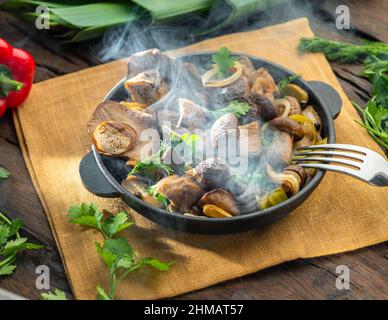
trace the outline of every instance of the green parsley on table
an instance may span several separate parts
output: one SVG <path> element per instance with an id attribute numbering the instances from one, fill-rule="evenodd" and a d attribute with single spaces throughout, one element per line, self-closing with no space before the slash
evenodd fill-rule
<path id="1" fill-rule="evenodd" d="M 23 250 L 27 250 L 38 249 L 43 248 L 43 246 L 27 242 L 28 238 L 20 236 L 19 231 L 23 224 L 22 220 L 18 219 L 10 220 L 2 214 L 0 212 L 0 277 L 12 274 L 16 268 L 16 266 L 14 263 L 17 257 L 17 254 Z"/>
<path id="2" fill-rule="evenodd" d="M 166 263 L 150 257 L 141 257 L 132 247 L 126 238 L 116 236 L 122 231 L 130 227 L 133 223 L 128 221 L 128 216 L 126 212 L 121 212 L 106 218 L 104 214 L 95 203 L 87 204 L 84 203 L 78 206 L 71 206 L 68 212 L 69 222 L 75 224 L 95 229 L 101 232 L 105 239 L 103 244 L 95 243 L 96 249 L 103 260 L 109 271 L 109 290 L 105 291 L 101 286 L 96 286 L 97 294 L 96 298 L 99 300 L 113 300 L 115 297 L 116 289 L 120 282 L 130 273 L 141 269 L 146 266 L 152 267 L 160 271 L 168 271 L 173 262 Z"/>

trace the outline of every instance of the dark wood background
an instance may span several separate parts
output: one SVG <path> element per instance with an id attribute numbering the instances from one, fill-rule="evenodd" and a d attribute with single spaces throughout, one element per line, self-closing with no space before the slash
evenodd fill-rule
<path id="1" fill-rule="evenodd" d="M 178 297 L 178 299 L 361 299 L 388 299 L 388 250 L 387 242 L 352 252 L 311 259 L 301 259 L 270 268 L 248 276 L 223 283 Z M 18 267 L 14 275 L 0 279 L 0 287 L 32 299 L 38 299 L 41 292 L 35 288 L 36 266 L 44 264 L 51 268 L 51 289 L 60 288 L 71 298 L 71 290 L 42 206 L 35 191 L 24 162 L 9 111 L 6 116 L 0 120 L 0 164 L 8 169 L 12 174 L 8 180 L 0 182 L 0 211 L 10 217 L 21 217 L 25 222 L 24 233 L 31 241 L 43 244 L 45 249 L 21 254 L 17 261 Z M 227 33 L 256 28 L 289 20 L 303 16 L 309 17 L 313 30 L 317 35 L 336 40 L 356 42 L 362 39 L 388 41 L 388 0 L 357 1 L 343 0 L 341 1 L 297 1 L 290 6 L 277 7 L 250 18 L 246 23 L 224 29 L 219 33 Z M 0 36 L 11 43 L 31 52 L 36 59 L 37 67 L 35 82 L 41 81 L 89 67 L 101 63 L 89 49 L 90 44 L 67 46 L 60 45 L 51 37 L 24 24 L 5 12 L 0 12 Z M 358 65 L 340 65 L 332 63 L 332 67 L 342 86 L 350 99 L 362 105 L 369 99 L 371 86 L 369 82 L 357 76 L 360 69 Z M 335 27 L 335 9 L 338 4 L 345 4 L 349 6 L 351 15 L 351 29 L 339 31 Z M 335 286 L 336 275 L 335 270 L 338 265 L 347 265 L 350 269 L 350 290 L 337 290 Z"/>

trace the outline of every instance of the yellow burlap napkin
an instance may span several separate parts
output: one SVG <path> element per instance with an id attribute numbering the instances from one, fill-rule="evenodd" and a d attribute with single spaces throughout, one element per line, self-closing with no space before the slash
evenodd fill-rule
<path id="1" fill-rule="evenodd" d="M 129 276 L 118 288 L 118 297 L 122 299 L 160 298 L 173 296 L 257 271 L 293 259 L 320 256 L 351 250 L 388 240 L 387 189 L 373 187 L 343 175 L 328 173 L 323 181 L 307 201 L 289 216 L 266 228 L 238 234 L 210 236 L 185 234 L 164 229 L 131 211 L 135 226 L 124 234 L 142 255 L 177 261 L 170 271 L 165 273 L 148 269 Z M 94 242 L 102 240 L 96 231 L 83 231 L 80 227 L 67 223 L 66 212 L 70 205 L 93 201 L 108 209 L 117 210 L 123 206 L 120 200 L 109 200 L 97 198 L 84 189 L 78 173 L 79 162 L 90 147 L 86 129 L 86 124 L 97 104 L 114 84 L 126 74 L 125 63 L 118 61 L 35 84 L 27 103 L 15 113 L 15 121 L 24 156 L 36 188 L 45 209 L 61 254 L 75 297 L 79 299 L 94 299 L 96 284 L 107 285 L 107 271 L 94 247 Z M 320 54 L 297 55 L 297 44 L 301 36 L 313 36 L 306 19 L 300 19 L 260 30 L 229 35 L 201 42 L 178 51 L 179 53 L 208 50 L 216 50 L 221 46 L 225 46 L 236 52 L 242 52 L 266 58 L 302 74 L 308 80 L 320 80 L 330 84 L 341 94 L 344 104 L 341 114 L 335 122 L 338 142 L 362 145 L 378 151 L 377 147 L 365 130 L 352 120 L 358 117 L 338 83 L 325 58 Z"/>

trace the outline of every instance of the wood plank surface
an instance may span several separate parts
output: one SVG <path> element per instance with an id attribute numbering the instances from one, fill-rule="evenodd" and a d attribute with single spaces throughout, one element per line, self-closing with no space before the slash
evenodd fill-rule
<path id="1" fill-rule="evenodd" d="M 376 299 L 388 299 L 388 245 L 386 243 L 352 252 L 311 259 L 301 259 L 270 268 L 252 275 L 219 284 L 196 292 L 185 294 L 177 299 Z M 0 287 L 32 299 L 38 299 L 41 292 L 35 286 L 35 270 L 38 265 L 50 266 L 51 289 L 60 288 L 71 298 L 71 291 L 54 241 L 44 212 L 33 186 L 19 147 L 9 111 L 4 118 L 0 120 L 0 164 L 8 169 L 12 175 L 8 180 L 0 182 L 0 211 L 10 217 L 20 217 L 26 222 L 23 232 L 30 240 L 44 245 L 46 249 L 22 253 L 17 261 L 18 268 L 13 276 L 0 279 Z M 358 42 L 362 37 L 388 41 L 388 2 L 383 0 L 361 1 L 294 1 L 289 6 L 277 7 L 250 18 L 244 23 L 223 29 L 219 33 L 224 34 L 236 31 L 247 30 L 278 23 L 302 16 L 309 17 L 313 30 L 317 35 L 343 41 Z M 101 63 L 90 48 L 91 44 L 72 46 L 59 45 L 55 39 L 24 24 L 8 14 L 0 11 L 0 36 L 16 46 L 21 46 L 33 54 L 37 63 L 36 82 L 79 70 Z M 332 63 L 333 69 L 349 98 L 363 105 L 370 97 L 370 82 L 357 76 L 360 67 L 356 65 L 340 65 Z M 335 9 L 338 4 L 346 4 L 350 7 L 352 29 L 347 31 L 339 31 L 334 28 Z M 336 269 L 340 264 L 350 267 L 351 277 L 351 290 L 338 290 L 335 285 Z M 191 43 L 202 38 L 190 38 Z"/>

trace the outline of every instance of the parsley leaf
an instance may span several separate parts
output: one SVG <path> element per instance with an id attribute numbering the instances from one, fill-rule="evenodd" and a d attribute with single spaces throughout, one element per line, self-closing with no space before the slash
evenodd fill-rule
<path id="1" fill-rule="evenodd" d="M 4 168 L 0 166 L 0 179 L 6 179 L 8 178 L 10 174 L 9 171 Z"/>
<path id="2" fill-rule="evenodd" d="M 133 225 L 133 222 L 126 222 L 128 221 L 128 217 L 127 213 L 123 212 L 119 212 L 118 214 L 104 221 L 102 227 L 104 231 L 110 238 L 114 236 L 116 234 L 126 229 L 132 225 Z"/>
<path id="3" fill-rule="evenodd" d="M 162 144 L 157 152 L 147 158 L 140 161 L 136 161 L 136 163 L 129 174 L 130 175 L 139 174 L 150 179 L 155 181 L 159 180 L 164 177 L 175 173 L 170 164 L 163 163 L 161 159 L 164 152 L 168 146 L 167 144 Z"/>
<path id="4" fill-rule="evenodd" d="M 283 97 L 285 96 L 284 90 L 287 85 L 294 82 L 296 80 L 302 77 L 300 76 L 302 75 L 297 74 L 286 77 L 280 80 L 277 86 L 279 92 L 282 98 Z"/>
<path id="5" fill-rule="evenodd" d="M 101 300 L 114 300 L 116 289 L 118 285 L 129 273 L 140 269 L 146 266 L 150 266 L 158 270 L 163 271 L 168 270 L 172 263 L 165 263 L 153 258 L 141 258 L 139 254 L 133 250 L 127 239 L 122 237 L 116 237 L 118 233 L 132 225 L 134 223 L 128 221 L 128 216 L 126 212 L 120 212 L 114 216 L 106 218 L 96 203 L 86 204 L 84 203 L 78 206 L 73 206 L 69 208 L 68 213 L 69 222 L 72 223 L 99 230 L 105 238 L 103 244 L 95 243 L 96 250 L 109 270 L 109 291 L 107 292 L 100 286 L 96 286 L 96 299 Z"/>
<path id="6" fill-rule="evenodd" d="M 128 221 L 128 216 L 126 212 L 121 212 L 114 216 L 106 218 L 102 212 L 99 208 L 97 204 L 93 203 L 89 204 L 83 203 L 78 206 L 71 206 L 68 211 L 68 218 L 70 223 L 77 224 L 85 227 L 89 227 L 98 230 L 103 233 L 106 238 L 112 238 L 116 234 L 130 227 L 133 223 Z"/>
<path id="7" fill-rule="evenodd" d="M 29 249 L 39 249 L 43 247 L 43 246 L 31 243 L 26 242 L 28 238 L 17 238 L 14 240 L 9 240 L 4 247 L 1 252 L 1 256 L 8 257 L 22 250 Z"/>
<path id="8" fill-rule="evenodd" d="M 231 51 L 227 48 L 223 47 L 219 49 L 219 51 L 212 56 L 212 62 L 217 65 L 219 76 L 221 79 L 226 77 L 228 75 L 229 71 L 234 65 L 237 59 L 238 58 L 231 55 Z"/>
<path id="9" fill-rule="evenodd" d="M 212 111 L 210 112 L 217 118 L 218 118 L 227 113 L 234 113 L 238 118 L 242 116 L 242 115 L 246 115 L 251 109 L 251 107 L 248 103 L 244 102 L 240 102 L 236 100 L 232 100 L 227 107 L 220 109 Z"/>
<path id="10" fill-rule="evenodd" d="M 15 219 L 11 221 L 4 216 L 0 212 L 0 276 L 11 275 L 17 266 L 12 264 L 15 260 L 18 253 L 23 250 L 34 249 L 39 249 L 43 247 L 43 246 L 27 242 L 27 238 L 21 238 L 18 232 L 22 225 L 22 221 L 19 219 Z"/>
<path id="11" fill-rule="evenodd" d="M 0 267 L 0 276 L 3 276 L 12 274 L 15 269 L 16 269 L 16 265 L 8 264 L 6 264 Z"/>
<path id="12" fill-rule="evenodd" d="M 42 300 L 68 300 L 65 293 L 62 291 L 58 289 L 55 289 L 55 292 L 53 293 L 49 291 L 45 293 L 42 293 L 41 296 Z"/>
<path id="13" fill-rule="evenodd" d="M 165 197 L 159 193 L 155 190 L 155 186 L 149 186 L 147 189 L 147 193 L 155 198 L 164 205 L 165 209 L 170 203 L 170 201 Z"/>

